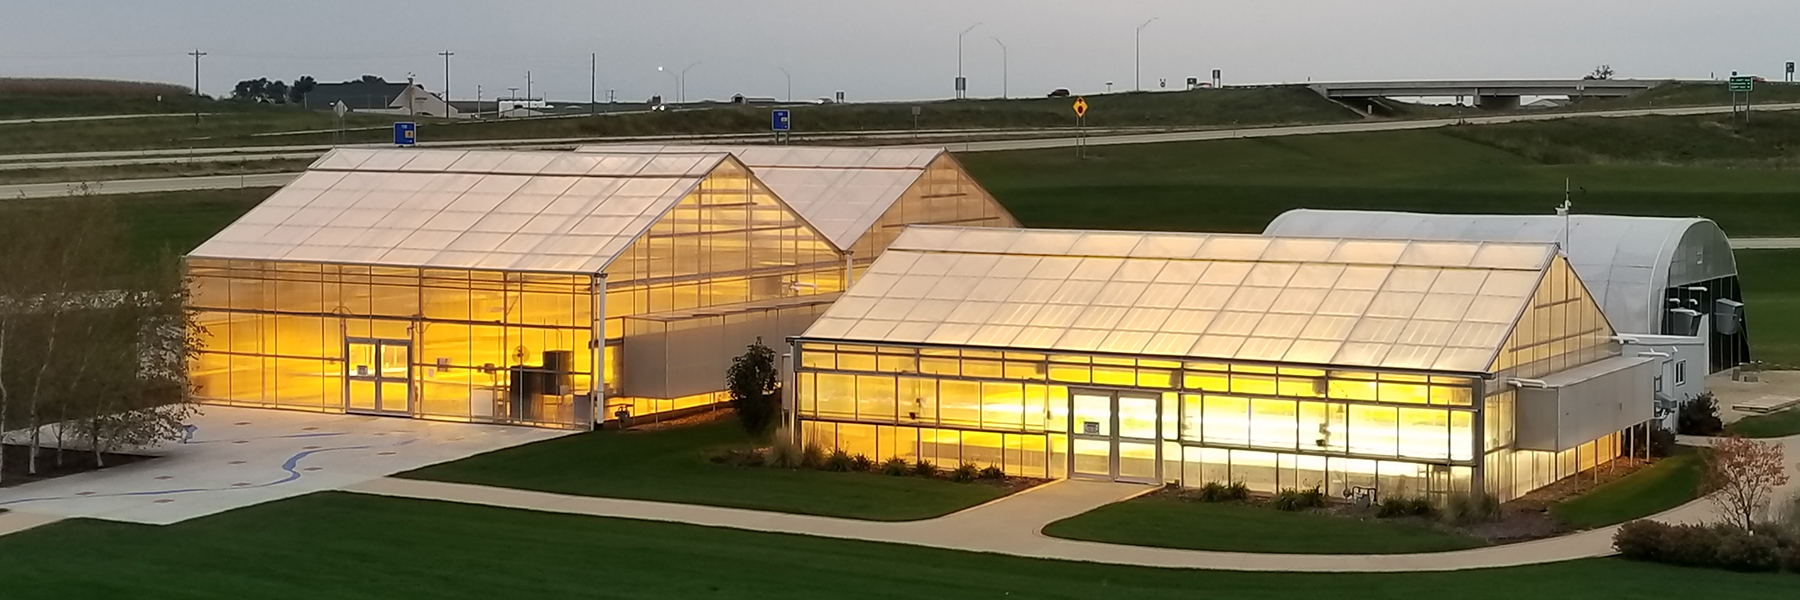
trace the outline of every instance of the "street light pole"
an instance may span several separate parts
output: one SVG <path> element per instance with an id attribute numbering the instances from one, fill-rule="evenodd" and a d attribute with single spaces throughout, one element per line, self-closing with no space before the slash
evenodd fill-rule
<path id="1" fill-rule="evenodd" d="M 1141 80 L 1141 35 L 1143 30 L 1153 22 L 1159 19 L 1159 17 L 1153 17 L 1137 27 L 1134 49 L 1135 57 L 1135 83 L 1136 91 L 1142 91 Z"/>
<path id="2" fill-rule="evenodd" d="M 967 34 L 982 24 L 978 22 L 969 27 L 959 34 L 958 39 L 957 64 L 957 89 L 955 95 L 956 99 L 961 99 L 966 98 L 966 83 L 963 72 L 963 41 Z"/>
<path id="3" fill-rule="evenodd" d="M 678 90 L 678 102 L 685 103 L 685 74 L 691 69 L 702 63 L 699 60 L 685 67 L 680 72 Z"/>
<path id="4" fill-rule="evenodd" d="M 679 78 L 674 71 L 669 70 L 661 66 L 656 69 L 670 76 L 675 83 L 677 83 L 678 91 L 681 84 Z M 668 104 L 665 99 L 664 104 Z"/>
<path id="5" fill-rule="evenodd" d="M 447 50 L 438 54 L 444 57 L 445 63 L 445 76 L 444 101 L 446 105 L 445 118 L 451 118 L 451 77 L 450 58 L 455 54 Z"/>
<path id="6" fill-rule="evenodd" d="M 792 82 L 791 73 L 784 67 L 777 67 L 783 73 L 786 80 L 786 100 L 789 104 L 793 102 L 792 95 Z"/>
<path id="7" fill-rule="evenodd" d="M 1003 87 L 1002 100 L 1008 99 L 1009 64 L 1008 48 L 999 38 L 995 37 L 992 39 L 999 45 L 1002 50 L 1003 64 Z"/>

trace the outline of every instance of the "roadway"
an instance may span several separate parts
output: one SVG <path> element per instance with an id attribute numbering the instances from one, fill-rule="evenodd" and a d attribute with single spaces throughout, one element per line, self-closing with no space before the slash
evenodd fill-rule
<path id="1" fill-rule="evenodd" d="M 1120 134 L 1085 138 L 1088 146 L 1102 146 L 1430 129 L 1459 125 L 1476 125 L 1555 120 L 1573 118 L 1615 118 L 1657 116 L 1692 116 L 1730 113 L 1732 107 L 1710 106 L 1557 113 L 1527 113 L 1421 120 L 1372 121 L 1333 124 Z M 88 184 L 87 194 L 117 194 L 268 187 L 277 187 L 291 181 L 298 173 L 264 174 L 113 180 Z M 695 141 L 764 140 L 768 134 L 741 135 L 733 134 L 714 136 L 648 136 L 633 138 L 566 138 L 547 140 L 462 141 L 420 145 L 432 147 L 472 147 L 557 148 L 592 142 Z M 975 152 L 1072 148 L 1080 141 L 1073 137 L 973 141 L 945 144 L 942 139 L 973 135 L 968 131 L 945 130 L 919 133 L 940 138 L 938 142 L 923 144 L 900 144 L 895 147 L 946 147 L 954 151 Z M 28 199 L 71 195 L 81 182 L 0 185 L 0 198 Z M 85 158 L 110 157 L 121 160 L 133 156 L 177 156 L 198 150 L 150 150 L 1 156 L 0 162 L 14 157 L 61 158 L 66 163 Z M 209 149 L 213 152 L 281 152 L 289 155 L 330 150 L 330 145 Z M 837 139 L 913 135 L 911 130 L 833 134 Z M 1800 110 L 1800 103 L 1762 105 L 1756 110 L 1769 111 Z M 109 166 L 94 160 L 85 166 Z M 1040 134 L 1050 131 L 1061 133 L 1065 130 L 1035 130 Z M 808 139 L 817 140 L 828 136 L 813 136 Z"/>

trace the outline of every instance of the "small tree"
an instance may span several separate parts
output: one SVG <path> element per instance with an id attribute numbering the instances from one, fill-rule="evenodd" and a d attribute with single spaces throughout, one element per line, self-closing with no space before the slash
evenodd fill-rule
<path id="1" fill-rule="evenodd" d="M 1724 428 L 1723 423 L 1718 413 L 1717 402 L 1711 391 L 1700 395 L 1681 405 L 1677 415 L 1677 431 L 1683 435 L 1706 436 L 1718 435 Z"/>
<path id="2" fill-rule="evenodd" d="M 763 439 L 771 432 L 778 419 L 780 411 L 780 385 L 775 352 L 763 344 L 759 336 L 743 354 L 735 358 L 727 373 L 727 384 L 733 408 L 744 430 L 756 439 Z"/>
<path id="3" fill-rule="evenodd" d="M 1780 445 L 1753 441 L 1734 435 L 1717 441 L 1705 456 L 1705 482 L 1711 498 L 1725 514 L 1729 523 L 1748 531 L 1754 528 L 1771 502 L 1775 488 L 1785 485 L 1789 479 L 1783 450 Z"/>
<path id="4" fill-rule="evenodd" d="M 1615 77 L 1615 73 L 1612 67 L 1608 64 L 1604 64 L 1595 68 L 1590 74 L 1586 75 L 1583 79 L 1588 80 L 1610 80 Z"/>

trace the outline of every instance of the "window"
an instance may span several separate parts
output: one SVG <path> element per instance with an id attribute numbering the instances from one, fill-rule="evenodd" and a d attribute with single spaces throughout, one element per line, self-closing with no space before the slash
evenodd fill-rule
<path id="1" fill-rule="evenodd" d="M 1680 386 L 1686 384 L 1686 360 L 1681 360 L 1675 362 L 1675 370 L 1674 375 L 1675 385 Z"/>

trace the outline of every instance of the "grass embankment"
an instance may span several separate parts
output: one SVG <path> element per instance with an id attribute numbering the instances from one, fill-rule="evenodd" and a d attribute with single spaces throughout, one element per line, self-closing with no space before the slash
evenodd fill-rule
<path id="1" fill-rule="evenodd" d="M 1552 506 L 1550 514 L 1569 525 L 1582 528 L 1597 528 L 1646 517 L 1677 507 L 1699 497 L 1699 488 L 1703 474 L 1703 462 L 1698 451 L 1683 447 L 1680 452 L 1660 460 L 1639 471 Z"/>
<path id="2" fill-rule="evenodd" d="M 18 184 L 56 182 L 101 182 L 128 179 L 138 179 L 299 172 L 315 161 L 311 159 L 279 159 L 272 160 L 213 161 L 184 163 L 165 163 L 95 167 L 8 169 L 0 170 L 0 184 Z"/>
<path id="3" fill-rule="evenodd" d="M 1085 161 L 1065 149 L 960 155 L 975 176 L 1028 226 L 1205 231 L 1260 232 L 1272 218 L 1294 207 L 1548 214 L 1562 201 L 1565 180 L 1577 187 L 1573 199 L 1577 212 L 1684 217 L 1700 213 L 1717 221 L 1733 236 L 1800 234 L 1800 204 L 1792 202 L 1792 191 L 1800 188 L 1800 170 L 1672 165 L 1665 161 L 1639 160 L 1651 151 L 1636 148 L 1612 161 L 1621 146 L 1604 140 L 1572 147 L 1568 153 L 1594 158 L 1594 164 L 1552 164 L 1500 147 L 1502 139 L 1523 146 L 1544 135 L 1544 128 L 1609 126 L 1654 131 L 1677 126 L 1679 118 L 1646 118 L 1476 126 L 1433 130 L 1094 147 Z M 1784 114 L 1762 119 L 1757 128 L 1768 128 L 1742 153 L 1800 157 L 1800 143 L 1787 145 L 1779 140 L 1800 139 L 1800 115 Z M 1659 145 L 1681 147 L 1680 136 L 1656 135 Z M 1480 134 L 1486 144 L 1464 138 Z M 1718 122 L 1711 118 L 1687 117 L 1693 121 Z"/>
<path id="4" fill-rule="evenodd" d="M 335 118 L 327 112 L 309 111 L 290 106 L 261 106 L 222 102 L 217 105 L 235 110 L 229 114 L 213 114 L 199 120 L 172 118 L 0 126 L 0 145 L 12 153 L 122 149 L 319 144 L 337 141 Z M 344 132 L 346 143 L 378 143 L 392 140 L 385 126 L 396 121 L 420 121 L 419 139 L 430 141 L 767 132 L 770 106 L 717 105 L 664 112 L 636 112 L 572 118 L 471 121 L 352 114 L 346 125 L 366 130 Z M 1150 93 L 1123 93 L 1089 98 L 1088 127 L 1191 127 L 1317 123 L 1357 120 L 1358 116 L 1300 86 Z M 925 129 L 966 128 L 1074 128 L 1071 99 L 1029 98 L 1021 99 L 791 106 L 798 143 L 810 132 L 914 129 L 913 107 L 921 109 L 916 126 Z M 257 133 L 315 131 L 309 134 L 250 137 Z"/>
<path id="5" fill-rule="evenodd" d="M 940 480 L 872 474 L 732 466 L 712 463 L 709 458 L 725 451 L 753 446 L 733 421 L 644 432 L 593 432 L 526 445 L 404 473 L 400 477 L 525 489 L 570 494 L 687 503 L 885 521 L 915 520 L 939 516 L 1004 496 L 1002 488 L 983 484 L 961 484 Z"/>
<path id="6" fill-rule="evenodd" d="M 157 256 L 164 250 L 179 255 L 192 250 L 269 196 L 274 190 L 267 187 L 229 190 L 210 190 L 109 196 L 116 204 L 121 222 L 126 226 L 129 240 L 137 254 L 147 258 Z M 36 199 L 20 202 L 0 203 L 0 219 L 11 211 L 29 210 L 58 199 Z"/>
<path id="7" fill-rule="evenodd" d="M 1700 571 L 1602 558 L 1541 566 L 1441 573 L 1310 574 L 1230 572 L 1123 567 L 652 522 L 595 518 L 340 493 L 323 493 L 246 508 L 165 527 L 85 520 L 65 521 L 0 538 L 0 577 L 9 600 L 89 598 L 435 598 L 439 599 L 544 598 L 982 598 L 1313 599 L 1327 597 L 1414 599 L 1452 593 L 1466 600 L 1573 600 L 1654 597 L 1792 598 L 1793 575 Z"/>
<path id="8" fill-rule="evenodd" d="M 1746 417 L 1726 427 L 1728 433 L 1748 438 L 1774 438 L 1800 435 L 1800 408 L 1790 408 L 1775 413 Z"/>
<path id="9" fill-rule="evenodd" d="M 1746 324 L 1749 328 L 1753 358 L 1779 367 L 1790 368 L 1800 367 L 1800 250 L 1740 250 L 1735 253 L 1746 302 Z M 1772 425 L 1791 422 L 1796 417 L 1791 410 L 1786 416 L 1760 418 L 1751 424 L 1736 427 L 1760 428 L 1765 423 Z M 1788 430 L 1783 427 L 1771 431 Z"/>
<path id="10" fill-rule="evenodd" d="M 1285 512 L 1270 508 L 1233 503 L 1205 503 L 1153 495 L 1103 507 L 1047 526 L 1043 533 L 1054 537 L 1132 545 L 1202 550 L 1269 553 L 1324 554 L 1386 554 L 1447 551 L 1484 546 L 1481 540 L 1412 523 L 1358 520 L 1353 518 L 1300 512 Z"/>

